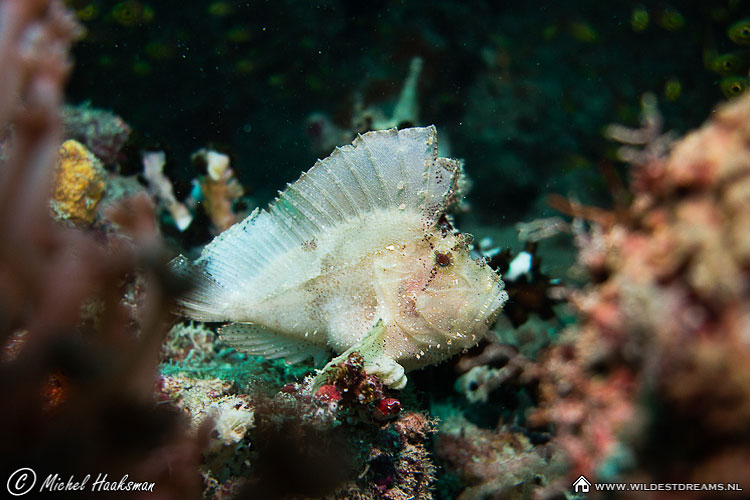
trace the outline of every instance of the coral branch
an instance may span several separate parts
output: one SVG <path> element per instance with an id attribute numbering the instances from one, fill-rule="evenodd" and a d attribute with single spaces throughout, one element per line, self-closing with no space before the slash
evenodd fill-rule
<path id="1" fill-rule="evenodd" d="M 205 163 L 207 174 L 198 179 L 203 199 L 203 206 L 212 223 L 212 232 L 218 235 L 239 220 L 233 209 L 234 202 L 244 194 L 244 190 L 235 177 L 233 171 L 229 166 L 229 156 L 212 150 L 202 149 L 193 154 L 193 160 Z"/>
<path id="2" fill-rule="evenodd" d="M 197 468 L 203 439 L 186 436 L 187 425 L 174 411 L 156 405 L 153 396 L 159 349 L 167 323 L 171 291 L 179 289 L 164 270 L 164 258 L 155 229 L 152 208 L 148 200 L 136 199 L 111 210 L 110 217 L 120 225 L 123 234 L 110 236 L 105 243 L 94 235 L 53 221 L 49 214 L 49 198 L 61 133 L 59 110 L 65 78 L 70 66 L 67 50 L 81 30 L 59 0 L 1 0 L 0 13 L 0 129 L 10 142 L 0 168 L 0 340 L 5 355 L 0 366 L 0 438 L 3 456 L 3 478 L 19 467 L 31 467 L 41 477 L 55 473 L 64 476 L 101 472 L 120 478 L 124 473 L 140 481 L 157 483 L 161 495 L 191 499 L 199 490 Z M 142 295 L 137 325 L 122 301 L 123 290 L 132 287 L 137 269 L 146 285 L 147 301 Z M 92 169 L 75 171 L 83 176 L 95 181 Z"/>
<path id="3" fill-rule="evenodd" d="M 174 223 L 180 231 L 186 230 L 190 225 L 193 218 L 185 205 L 176 199 L 171 181 L 166 176 L 163 171 L 166 160 L 165 152 L 143 152 L 143 174 L 149 186 L 150 191 L 157 199 L 162 206 L 169 212 L 173 219 Z"/>

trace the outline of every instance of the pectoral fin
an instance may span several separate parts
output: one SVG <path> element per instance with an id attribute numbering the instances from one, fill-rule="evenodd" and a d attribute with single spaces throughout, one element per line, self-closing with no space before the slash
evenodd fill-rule
<path id="1" fill-rule="evenodd" d="M 231 323 L 220 328 L 219 335 L 226 343 L 239 351 L 269 359 L 283 358 L 287 363 L 292 364 L 299 362 L 309 357 L 314 358 L 315 362 L 322 361 L 327 353 L 324 348 L 299 339 L 266 329 L 254 324 L 237 322 L 239 323 Z"/>
<path id="2" fill-rule="evenodd" d="M 343 362 L 354 352 L 358 352 L 364 359 L 364 371 L 369 374 L 377 376 L 384 384 L 393 389 L 403 389 L 407 381 L 404 368 L 394 360 L 385 354 L 385 343 L 386 327 L 380 319 L 365 337 L 345 352 L 331 360 L 317 375 L 313 386 L 314 392 L 327 382 L 330 376 L 335 370 L 336 365 Z"/>

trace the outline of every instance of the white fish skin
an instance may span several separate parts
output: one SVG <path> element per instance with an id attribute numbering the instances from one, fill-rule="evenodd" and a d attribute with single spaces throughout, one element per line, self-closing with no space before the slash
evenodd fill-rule
<path id="1" fill-rule="evenodd" d="M 295 362 L 310 356 L 322 357 L 329 349 L 341 353 L 360 345 L 377 324 L 377 356 L 388 362 L 369 364 L 388 367 L 378 374 L 397 388 L 404 385 L 403 371 L 437 363 L 476 343 L 486 332 L 507 298 L 500 276 L 480 261 L 471 260 L 467 236 L 439 226 L 438 222 L 454 199 L 460 162 L 437 157 L 437 139 L 435 127 L 369 132 L 317 164 L 286 190 L 266 211 L 256 212 L 215 238 L 193 265 L 179 257 L 173 266 L 193 277 L 197 286 L 179 301 L 181 313 L 199 321 L 229 321 L 220 334 L 234 347 L 252 354 Z M 366 349 L 372 353 L 372 336 Z"/>

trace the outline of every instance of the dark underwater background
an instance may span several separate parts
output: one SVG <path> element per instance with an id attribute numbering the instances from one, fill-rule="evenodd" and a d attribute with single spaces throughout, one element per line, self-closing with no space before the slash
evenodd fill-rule
<path id="1" fill-rule="evenodd" d="M 596 164 L 613 158 L 614 146 L 606 141 L 601 130 L 610 123 L 638 125 L 641 94 L 656 93 L 667 128 L 683 132 L 701 124 L 716 103 L 725 99 L 719 86 L 721 76 L 706 67 L 703 53 L 711 49 L 721 54 L 741 49 L 726 36 L 728 26 L 748 16 L 748 5 L 743 1 L 633 2 L 576 1 L 572 2 L 235 2 L 231 1 L 69 2 L 91 19 L 83 21 L 89 33 L 74 49 L 76 65 L 68 91 L 68 101 L 110 109 L 123 116 L 138 134 L 138 145 L 167 149 L 170 175 L 183 182 L 195 175 L 187 169 L 191 152 L 210 144 L 231 153 L 236 173 L 261 206 L 327 152 L 312 149 L 308 121 L 312 113 L 324 113 L 344 128 L 351 124 L 355 94 L 360 94 L 366 105 L 393 107 L 414 56 L 424 60 L 418 88 L 419 125 L 436 124 L 440 135 L 450 140 L 452 155 L 463 158 L 474 185 L 470 199 L 476 216 L 487 224 L 504 224 L 545 213 L 544 193 L 554 192 L 606 203 L 607 193 Z"/>

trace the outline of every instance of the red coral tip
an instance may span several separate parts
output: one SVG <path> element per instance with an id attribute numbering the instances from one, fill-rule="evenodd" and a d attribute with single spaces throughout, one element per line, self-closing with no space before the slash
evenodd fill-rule
<path id="1" fill-rule="evenodd" d="M 390 416 L 398 414 L 401 410 L 401 405 L 399 400 L 395 398 L 385 398 L 377 401 L 377 410 L 385 416 Z"/>
<path id="2" fill-rule="evenodd" d="M 316 393 L 315 397 L 318 399 L 329 402 L 333 402 L 338 401 L 342 399 L 342 395 L 335 386 L 331 384 L 327 384 L 322 386 Z"/>

